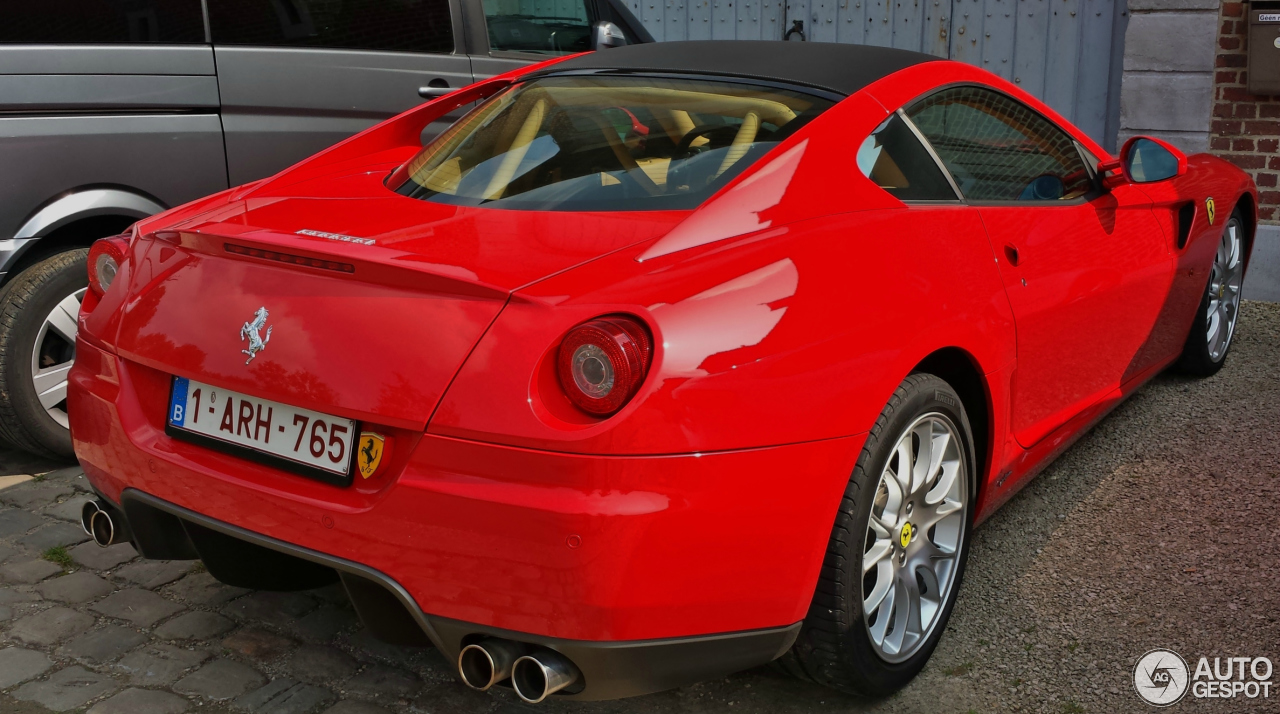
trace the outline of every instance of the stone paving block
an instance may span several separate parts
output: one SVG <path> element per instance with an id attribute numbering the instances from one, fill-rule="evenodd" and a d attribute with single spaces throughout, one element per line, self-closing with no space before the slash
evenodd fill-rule
<path id="1" fill-rule="evenodd" d="M 75 492 L 69 485 L 55 482 L 41 481 L 32 481 L 0 491 L 0 500 L 10 505 L 24 509 L 35 509 L 53 502 L 62 497 L 71 495 Z"/>
<path id="2" fill-rule="evenodd" d="M 370 703 L 357 700 L 345 700 L 323 712 L 323 714 L 391 714 L 388 710 Z"/>
<path id="3" fill-rule="evenodd" d="M 57 649 L 55 654 L 91 664 L 107 664 L 117 659 L 123 654 L 147 641 L 148 636 L 128 628 L 109 624 L 104 627 L 84 633 L 70 640 Z"/>
<path id="4" fill-rule="evenodd" d="M 0 651 L 0 689 L 6 689 L 26 680 L 39 676 L 52 667 L 53 663 L 44 653 L 17 647 L 8 647 Z"/>
<path id="5" fill-rule="evenodd" d="M 304 616 L 290 625 L 289 629 L 304 640 L 323 643 L 331 641 L 335 636 L 344 631 L 355 628 L 358 624 L 358 619 L 354 611 L 349 608 L 338 607 L 326 605 Z"/>
<path id="6" fill-rule="evenodd" d="M 212 607 L 217 607 L 251 591 L 246 589 L 226 585 L 219 582 L 206 572 L 189 575 L 164 589 L 165 594 L 188 603 Z"/>
<path id="7" fill-rule="evenodd" d="M 378 664 L 371 664 L 346 683 L 344 688 L 347 692 L 356 694 L 365 698 L 385 700 L 413 696 L 422 686 L 421 680 L 414 673 L 401 669 Z"/>
<path id="8" fill-rule="evenodd" d="M 231 630 L 235 625 L 232 621 L 220 615 L 203 611 L 192 611 L 176 617 L 157 628 L 154 633 L 157 638 L 170 640 L 183 639 L 198 639 L 202 640 L 212 638 Z"/>
<path id="9" fill-rule="evenodd" d="M 17 555 L 25 551 L 23 551 L 11 545 L 0 544 L 0 562 L 4 562 Z"/>
<path id="10" fill-rule="evenodd" d="M 86 567 L 98 570 L 109 570 L 116 567 L 137 557 L 137 553 L 129 543 L 122 543 L 103 548 L 92 542 L 87 542 L 69 549 L 69 553 L 76 562 Z"/>
<path id="11" fill-rule="evenodd" d="M 173 686 L 173 690 L 180 694 L 218 701 L 231 699 L 260 686 L 267 680 L 255 670 L 238 662 L 228 659 L 216 659 L 195 672 L 184 677 Z"/>
<path id="12" fill-rule="evenodd" d="M 337 648 L 313 645 L 304 645 L 291 656 L 287 663 L 288 670 L 297 678 L 322 683 L 332 683 L 342 681 L 356 672 L 360 665 L 356 660 Z"/>
<path id="13" fill-rule="evenodd" d="M 203 649 L 187 649 L 165 644 L 157 644 L 131 653 L 117 662 L 114 668 L 127 674 L 131 684 L 143 686 L 166 686 L 176 681 L 185 671 L 201 664 L 212 655 Z"/>
<path id="14" fill-rule="evenodd" d="M 274 592 L 258 591 L 233 601 L 222 610 L 223 613 L 240 620 L 258 620 L 278 625 L 283 616 L 298 618 L 316 608 L 316 601 L 306 594 L 298 592 Z"/>
<path id="15" fill-rule="evenodd" d="M 288 639 L 267 631 L 255 628 L 247 628 L 235 633 L 222 641 L 222 646 L 255 659 L 265 661 L 272 660 L 284 654 L 294 646 L 294 642 Z"/>
<path id="16" fill-rule="evenodd" d="M 0 604 L 9 604 L 35 602 L 43 599 L 37 592 L 30 591 L 28 588 L 19 589 L 12 587 L 0 587 Z"/>
<path id="17" fill-rule="evenodd" d="M 127 620 L 140 627 L 149 627 L 162 620 L 183 610 L 182 606 L 165 599 L 155 593 L 145 590 L 132 588 L 118 591 L 91 606 L 93 610 L 107 616 Z"/>
<path id="18" fill-rule="evenodd" d="M 110 678 L 87 670 L 78 666 L 73 666 L 55 673 L 46 680 L 26 683 L 11 693 L 14 698 L 23 701 L 34 701 L 49 709 L 59 712 L 79 707 L 114 690 L 117 686 Z"/>
<path id="19" fill-rule="evenodd" d="M 42 517 L 23 509 L 13 509 L 0 512 L 0 538 L 9 538 L 24 533 L 47 521 Z"/>
<path id="20" fill-rule="evenodd" d="M 81 521 L 81 517 L 84 504 L 90 501 L 92 497 L 81 494 L 68 498 L 60 503 L 46 508 L 42 513 L 47 516 L 51 516 L 57 519 L 70 522 L 78 526 Z"/>
<path id="21" fill-rule="evenodd" d="M 40 584 L 37 589 L 44 598 L 57 601 L 76 604 L 88 602 L 104 596 L 114 591 L 116 587 L 109 582 L 87 571 L 78 571 L 60 577 L 47 580 Z"/>
<path id="22" fill-rule="evenodd" d="M 54 563 L 38 558 L 11 562 L 0 567 L 0 578 L 12 583 L 33 584 L 62 571 L 62 567 Z"/>
<path id="23" fill-rule="evenodd" d="M 282 678 L 271 681 L 262 688 L 238 697 L 233 704 L 254 714 L 309 714 L 334 698 L 329 690 L 288 679 Z"/>
<path id="24" fill-rule="evenodd" d="M 18 539 L 17 543 L 37 552 L 42 552 L 50 548 L 58 546 L 70 546 L 88 541 L 89 537 L 79 525 L 62 522 L 57 522 L 40 528 L 28 535 Z"/>
<path id="25" fill-rule="evenodd" d="M 349 636 L 344 636 L 347 642 L 357 650 L 356 656 L 360 659 L 365 659 L 370 656 L 376 659 L 405 663 L 423 662 L 428 654 L 435 651 L 429 646 L 405 646 L 392 644 L 379 639 L 372 634 L 367 628 L 362 628 Z"/>
<path id="26" fill-rule="evenodd" d="M 194 561 L 171 561 L 149 560 L 144 559 L 124 565 L 115 571 L 115 575 L 150 590 L 177 580 L 187 573 L 194 567 Z"/>
<path id="27" fill-rule="evenodd" d="M 108 699 L 99 702 L 89 709 L 87 714 L 181 714 L 190 708 L 190 703 L 185 699 L 172 693 L 134 688 L 130 688 Z"/>
<path id="28" fill-rule="evenodd" d="M 54 607 L 27 616 L 16 621 L 9 631 L 9 636 L 29 644 L 49 646 L 74 635 L 87 631 L 93 626 L 95 619 L 90 615 L 63 607 Z"/>
<path id="29" fill-rule="evenodd" d="M 8 606 L 0 605 L 0 622 L 7 622 L 13 618 L 13 612 L 12 608 Z"/>

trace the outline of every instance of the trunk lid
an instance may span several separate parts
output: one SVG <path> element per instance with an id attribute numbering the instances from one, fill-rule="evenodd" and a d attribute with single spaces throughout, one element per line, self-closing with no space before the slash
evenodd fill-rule
<path id="1" fill-rule="evenodd" d="M 509 211 L 448 206 L 394 195 L 381 186 L 382 173 L 365 171 L 310 184 L 324 190 L 308 195 L 296 184 L 290 196 L 252 194 L 162 229 L 151 224 L 134 246 L 130 283 L 115 341 L 120 356 L 168 373 L 316 411 L 403 428 L 423 428 L 447 386 L 513 290 L 622 247 L 664 234 L 685 212 L 593 214 Z M 241 331 L 263 307 L 268 314 L 258 336 L 271 330 L 266 346 L 249 360 Z"/>

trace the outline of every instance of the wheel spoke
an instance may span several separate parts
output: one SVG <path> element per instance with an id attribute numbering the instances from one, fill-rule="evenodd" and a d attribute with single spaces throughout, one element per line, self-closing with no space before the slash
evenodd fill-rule
<path id="1" fill-rule="evenodd" d="M 906 493 L 911 493 L 911 481 L 913 462 L 911 450 L 911 440 L 909 432 L 899 442 L 896 449 L 898 464 L 894 474 L 902 491 Z"/>
<path id="2" fill-rule="evenodd" d="M 33 377 L 37 395 L 40 402 L 45 409 L 51 409 L 66 399 L 67 381 L 67 376 L 74 362 L 69 361 L 55 367 L 42 370 Z"/>
<path id="3" fill-rule="evenodd" d="M 78 328 L 77 319 L 81 302 L 78 294 L 73 293 L 62 300 L 48 317 L 48 322 L 50 329 L 69 342 L 74 345 Z"/>
<path id="4" fill-rule="evenodd" d="M 894 600 L 890 597 L 893 593 L 896 575 L 891 562 L 882 560 L 878 567 L 875 585 L 870 593 L 864 598 L 863 613 L 865 617 L 870 617 L 887 601 L 891 604 Z M 887 619 L 887 612 L 882 614 L 886 616 L 876 623 L 883 624 Z"/>
<path id="5" fill-rule="evenodd" d="M 863 566 L 862 571 L 864 576 L 872 568 L 877 566 L 887 555 L 891 555 L 893 550 L 892 542 L 887 538 L 874 542 L 871 549 L 864 553 L 863 558 Z"/>

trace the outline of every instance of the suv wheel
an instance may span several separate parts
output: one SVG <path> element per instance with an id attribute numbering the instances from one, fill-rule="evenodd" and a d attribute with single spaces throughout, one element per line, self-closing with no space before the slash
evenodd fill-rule
<path id="1" fill-rule="evenodd" d="M 74 361 L 78 314 L 81 300 L 87 288 L 87 249 L 77 249 L 53 255 L 29 267 L 12 279 L 0 294 L 0 436 L 12 446 L 39 455 L 69 458 L 73 457 L 66 410 L 67 377 Z"/>

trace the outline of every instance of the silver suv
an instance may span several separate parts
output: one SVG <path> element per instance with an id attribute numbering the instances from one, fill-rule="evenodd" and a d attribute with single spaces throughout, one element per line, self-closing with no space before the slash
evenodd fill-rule
<path id="1" fill-rule="evenodd" d="M 24 450 L 51 456 L 72 456 L 65 409 L 66 378 L 74 357 L 79 301 L 86 287 L 86 247 L 97 238 L 121 232 L 137 219 L 222 189 L 268 176 L 339 140 L 428 98 L 546 56 L 653 40 L 618 0 L 72 0 L 57 2 L 0 1 L 0 286 L 0 439 Z"/>

